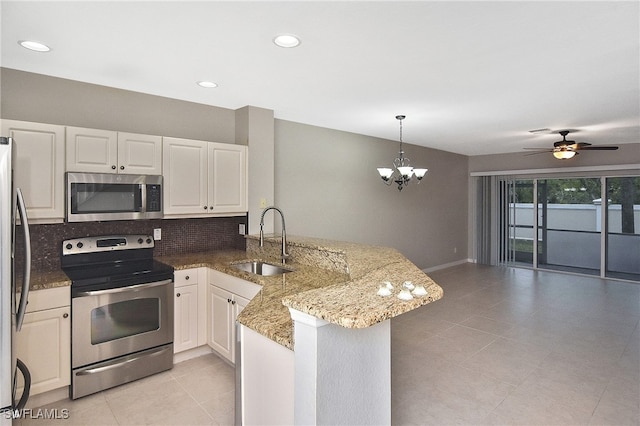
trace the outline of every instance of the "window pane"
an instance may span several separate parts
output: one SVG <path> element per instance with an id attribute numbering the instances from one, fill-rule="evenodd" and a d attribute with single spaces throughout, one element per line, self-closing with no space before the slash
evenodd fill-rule
<path id="1" fill-rule="evenodd" d="M 635 280 L 640 280 L 640 177 L 625 177 L 607 178 L 606 182 L 607 188 L 607 264 L 606 276 Z"/>
<path id="2" fill-rule="evenodd" d="M 520 263 L 529 265 L 533 264 L 534 231 L 533 226 L 534 222 L 533 203 L 533 180 L 516 180 L 509 205 L 510 229 L 509 237 L 510 245 L 513 255 L 513 262 Z"/>
<path id="3" fill-rule="evenodd" d="M 602 207 L 600 202 L 601 182 L 599 178 L 572 178 L 538 180 L 539 214 L 538 219 L 540 252 L 538 266 L 551 269 L 599 275 L 600 271 L 601 241 L 601 223 Z"/>

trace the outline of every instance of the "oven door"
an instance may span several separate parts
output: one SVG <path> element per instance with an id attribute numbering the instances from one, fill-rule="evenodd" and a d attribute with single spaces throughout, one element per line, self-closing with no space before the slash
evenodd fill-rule
<path id="1" fill-rule="evenodd" d="M 173 342 L 173 281 L 168 279 L 160 281 L 111 289 L 75 292 L 72 301 L 72 369 Z"/>

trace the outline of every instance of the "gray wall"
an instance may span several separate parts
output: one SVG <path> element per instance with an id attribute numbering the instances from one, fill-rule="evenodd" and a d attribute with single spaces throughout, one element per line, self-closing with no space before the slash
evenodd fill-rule
<path id="1" fill-rule="evenodd" d="M 395 247 L 420 268 L 427 268 L 467 259 L 467 196 L 468 190 L 467 157 L 460 155 L 405 144 L 405 152 L 415 166 L 429 167 L 429 172 L 419 185 L 411 184 L 400 193 L 395 187 L 385 186 L 376 171 L 377 167 L 389 166 L 398 153 L 399 143 L 356 134 L 280 120 L 275 121 L 276 144 L 275 185 L 277 203 L 286 214 L 288 233 Z"/>
<path id="2" fill-rule="evenodd" d="M 2 118 L 45 123 L 166 136 L 226 143 L 235 143 L 235 114 L 233 110 L 150 95 L 10 69 L 2 68 L 0 92 L 0 113 Z"/>
<path id="3" fill-rule="evenodd" d="M 429 174 L 419 186 L 411 186 L 402 191 L 383 185 L 375 167 L 389 166 L 398 153 L 398 142 L 274 119 L 271 111 L 253 107 L 232 110 L 2 68 L 0 118 L 116 130 L 249 145 L 251 154 L 249 165 L 250 188 L 249 207 L 250 233 L 256 233 L 260 198 L 281 207 L 285 213 L 288 233 L 396 247 L 421 269 L 467 259 L 467 210 L 468 160 L 465 156 L 409 145 L 404 149 L 414 164 L 430 168 Z M 269 213 L 267 220 L 270 226 L 274 217 Z"/>

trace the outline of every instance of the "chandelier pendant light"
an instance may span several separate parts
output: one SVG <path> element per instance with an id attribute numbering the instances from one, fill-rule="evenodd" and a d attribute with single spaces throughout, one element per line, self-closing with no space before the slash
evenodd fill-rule
<path id="1" fill-rule="evenodd" d="M 398 157 L 393 160 L 393 168 L 377 168 L 379 174 L 385 184 L 390 185 L 394 183 L 398 185 L 398 190 L 400 191 L 411 182 L 412 178 L 415 177 L 419 183 L 429 170 L 425 168 L 413 168 L 410 164 L 410 159 L 404 156 L 402 134 L 402 121 L 407 117 L 403 115 L 397 115 L 396 118 L 400 123 L 400 147 Z"/>

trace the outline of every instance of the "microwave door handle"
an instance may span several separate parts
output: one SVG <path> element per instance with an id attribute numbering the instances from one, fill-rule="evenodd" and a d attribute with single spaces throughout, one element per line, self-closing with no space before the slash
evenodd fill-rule
<path id="1" fill-rule="evenodd" d="M 30 283 L 31 261 L 31 253 L 30 234 L 26 209 L 23 195 L 20 189 L 17 187 L 17 207 L 22 225 L 24 229 L 24 242 L 25 248 L 24 273 L 19 306 L 16 315 L 16 330 L 20 331 L 22 326 L 26 310 L 26 306 L 28 301 L 28 296 Z"/>
<path id="2" fill-rule="evenodd" d="M 146 212 L 147 200 L 147 191 L 146 184 L 143 183 L 143 184 L 138 185 L 140 186 L 141 200 L 140 212 Z"/>

